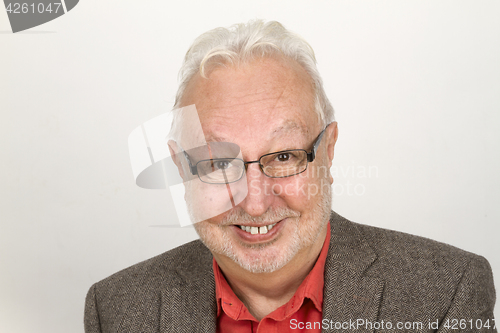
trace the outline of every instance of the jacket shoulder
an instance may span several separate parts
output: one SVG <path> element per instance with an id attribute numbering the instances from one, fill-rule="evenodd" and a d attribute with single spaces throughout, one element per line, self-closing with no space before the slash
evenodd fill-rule
<path id="1" fill-rule="evenodd" d="M 189 274 L 190 272 L 194 272 L 203 266 L 211 265 L 212 256 L 208 249 L 203 244 L 200 240 L 195 240 L 151 258 L 138 263 L 113 274 L 97 283 L 98 287 L 109 286 L 123 286 L 128 280 L 131 284 L 134 280 L 151 279 L 158 279 L 162 281 L 170 279 L 178 282 L 183 273 Z"/>
<path id="2" fill-rule="evenodd" d="M 100 327 L 99 332 L 112 332 L 119 331 L 123 325 L 136 325 L 136 321 L 141 323 L 142 327 L 147 327 L 151 331 L 159 325 L 157 312 L 161 305 L 162 291 L 174 289 L 199 279 L 205 279 L 207 275 L 212 274 L 212 255 L 200 240 L 196 240 L 122 270 L 96 283 L 91 287 L 87 295 L 85 310 L 85 327 Z"/>
<path id="3" fill-rule="evenodd" d="M 398 314 L 402 317 L 409 318 L 415 314 L 425 314 L 431 307 L 436 314 L 441 314 L 439 318 L 449 310 L 464 300 L 470 300 L 479 295 L 483 300 L 476 303 L 491 308 L 495 301 L 495 294 L 491 268 L 487 260 L 483 257 L 447 244 L 426 238 L 405 233 L 351 222 L 338 215 L 333 218 L 332 233 L 337 233 L 337 239 L 347 238 L 359 246 L 364 248 L 363 254 L 372 253 L 374 259 L 364 273 L 368 276 L 377 278 L 384 283 L 384 304 L 380 311 L 386 315 Z M 472 309 L 463 306 L 459 311 L 467 311 Z M 353 259 L 359 260 L 359 255 Z"/>
<path id="4" fill-rule="evenodd" d="M 483 257 L 448 244 L 423 237 L 409 234 L 402 232 L 365 225 L 352 222 L 356 225 L 367 241 L 377 254 L 382 261 L 385 257 L 390 261 L 422 263 L 430 264 L 437 267 L 455 267 L 468 265 L 469 261 L 487 261 Z"/>
<path id="5" fill-rule="evenodd" d="M 448 244 L 429 239 L 424 237 L 413 235 L 398 231 L 371 226 L 350 221 L 334 212 L 331 213 L 331 223 L 332 235 L 336 235 L 341 239 L 345 239 L 349 242 L 359 244 L 366 244 L 376 255 L 378 261 L 405 262 L 413 262 L 442 264 L 445 266 L 452 264 L 467 263 L 472 260 L 486 261 L 483 257 Z"/>

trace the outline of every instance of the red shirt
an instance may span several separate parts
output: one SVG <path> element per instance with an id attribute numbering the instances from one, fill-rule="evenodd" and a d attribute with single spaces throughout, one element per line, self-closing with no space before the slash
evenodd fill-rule
<path id="1" fill-rule="evenodd" d="M 213 266 L 216 288 L 217 310 L 217 333 L 271 333 L 302 332 L 321 332 L 324 277 L 324 268 L 330 241 L 330 226 L 328 223 L 326 238 L 318 258 L 313 268 L 300 285 L 291 299 L 285 304 L 264 317 L 259 323 L 233 292 L 222 273 L 214 258 Z"/>

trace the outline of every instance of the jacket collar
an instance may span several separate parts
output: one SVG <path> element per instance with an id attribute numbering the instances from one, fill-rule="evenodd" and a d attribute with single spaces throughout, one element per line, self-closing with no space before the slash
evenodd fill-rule
<path id="1" fill-rule="evenodd" d="M 203 333 L 212 332 L 216 333 L 216 306 L 215 283 L 212 265 L 213 256 L 206 247 L 198 240 L 198 248 L 191 252 L 195 255 L 188 255 L 178 266 L 176 270 L 178 276 L 169 285 L 162 289 L 161 296 L 160 323 L 160 332 L 175 332 L 184 333 L 198 332 Z"/>
<path id="2" fill-rule="evenodd" d="M 380 305 L 384 283 L 381 279 L 367 275 L 367 270 L 377 258 L 376 254 L 368 244 L 357 224 L 351 222 L 332 211 L 330 220 L 331 228 L 331 237 L 329 251 L 325 267 L 325 278 L 323 312 L 323 321 L 327 320 L 331 332 L 350 331 L 352 326 L 342 328 L 338 324 L 355 322 L 359 319 L 373 322 L 377 321 L 378 310 Z M 355 331 L 368 332 L 373 330 L 363 330 L 360 325 Z"/>

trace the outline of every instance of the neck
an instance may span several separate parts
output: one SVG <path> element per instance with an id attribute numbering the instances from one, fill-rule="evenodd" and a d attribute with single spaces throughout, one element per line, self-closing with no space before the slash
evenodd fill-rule
<path id="1" fill-rule="evenodd" d="M 315 264 L 323 246 L 326 236 L 326 226 L 312 246 L 298 252 L 292 260 L 283 267 L 271 273 L 253 273 L 246 270 L 227 257 L 216 254 L 214 256 L 220 268 L 234 293 L 244 304 L 252 315 L 259 321 L 264 317 L 289 301 L 312 269 Z"/>

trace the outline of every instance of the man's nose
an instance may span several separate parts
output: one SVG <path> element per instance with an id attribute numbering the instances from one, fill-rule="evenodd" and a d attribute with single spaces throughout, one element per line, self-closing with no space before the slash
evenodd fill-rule
<path id="1" fill-rule="evenodd" d="M 275 199 L 275 194 L 272 187 L 274 182 L 273 178 L 267 177 L 262 171 L 258 163 L 253 164 L 248 164 L 246 172 L 248 191 L 247 195 L 240 205 L 250 216 L 259 216 L 265 213 L 272 204 Z"/>

